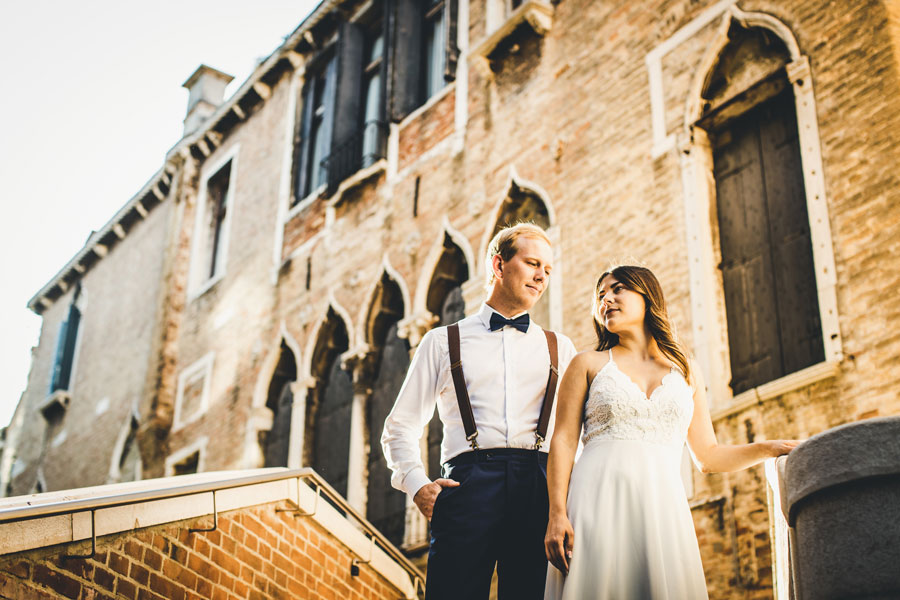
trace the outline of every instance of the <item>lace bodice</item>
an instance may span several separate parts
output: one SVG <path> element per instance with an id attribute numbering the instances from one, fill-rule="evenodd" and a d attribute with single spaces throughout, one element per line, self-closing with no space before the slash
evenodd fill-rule
<path id="1" fill-rule="evenodd" d="M 617 367 L 610 352 L 609 362 L 597 373 L 590 386 L 584 414 L 584 444 L 600 439 L 627 440 L 637 440 L 669 445 L 683 445 L 693 413 L 693 391 L 681 374 L 673 368 L 662 380 L 661 384 L 647 397 L 639 387 Z"/>

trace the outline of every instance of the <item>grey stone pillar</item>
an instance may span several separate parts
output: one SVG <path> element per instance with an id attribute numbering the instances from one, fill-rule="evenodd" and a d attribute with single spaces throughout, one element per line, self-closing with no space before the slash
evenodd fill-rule
<path id="1" fill-rule="evenodd" d="M 786 496 L 785 508 L 792 531 L 791 551 L 794 591 L 797 598 L 823 600 L 842 598 L 875 599 L 900 597 L 900 416 L 866 420 L 837 427 L 813 437 L 795 449 L 788 457 L 785 470 Z"/>

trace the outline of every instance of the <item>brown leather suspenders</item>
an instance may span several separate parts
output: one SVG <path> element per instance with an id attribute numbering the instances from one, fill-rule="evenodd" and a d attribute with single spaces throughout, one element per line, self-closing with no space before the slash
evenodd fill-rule
<path id="1" fill-rule="evenodd" d="M 453 324 L 447 327 L 451 368 L 451 373 L 466 437 L 473 450 L 478 449 L 477 438 L 477 430 L 469 396 L 467 391 L 461 363 L 459 329 L 458 324 Z M 547 341 L 550 357 L 550 369 L 542 407 L 535 435 L 536 440 L 534 448 L 539 450 L 546 437 L 558 380 L 558 350 L 557 339 L 554 332 L 543 330 Z"/>
<path id="2" fill-rule="evenodd" d="M 467 440 L 473 449 L 477 449 L 477 431 L 461 365 L 459 328 L 457 324 L 453 324 L 448 327 L 449 352 L 451 364 L 451 373 Z"/>
<path id="3" fill-rule="evenodd" d="M 545 395 L 537 429 L 535 433 L 536 437 L 535 448 L 539 449 L 544 441 L 548 430 L 550 417 L 555 396 L 559 373 L 558 368 L 558 352 L 557 339 L 554 332 L 543 330 L 547 341 L 550 357 L 550 367 Z"/>

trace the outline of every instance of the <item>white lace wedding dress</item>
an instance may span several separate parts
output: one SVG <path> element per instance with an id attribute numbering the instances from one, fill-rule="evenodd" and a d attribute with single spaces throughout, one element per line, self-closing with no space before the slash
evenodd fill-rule
<path id="1" fill-rule="evenodd" d="M 694 526 L 680 474 L 680 464 L 687 431 L 693 412 L 693 391 L 679 372 L 672 370 L 648 398 L 628 376 L 618 369 L 610 354 L 610 360 L 595 377 L 590 386 L 584 417 L 584 449 L 573 469 L 566 507 L 574 530 L 574 544 L 568 577 L 549 564 L 544 600 L 692 600 L 708 598 Z"/>

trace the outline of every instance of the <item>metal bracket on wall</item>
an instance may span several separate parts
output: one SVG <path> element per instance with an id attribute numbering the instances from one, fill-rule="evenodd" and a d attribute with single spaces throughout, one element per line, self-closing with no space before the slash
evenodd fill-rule
<path id="1" fill-rule="evenodd" d="M 96 553 L 96 538 L 95 515 L 95 510 L 90 510 L 91 518 L 91 553 L 83 555 L 73 554 L 64 554 L 61 558 L 68 559 L 89 559 L 94 557 Z"/>
<path id="2" fill-rule="evenodd" d="M 318 509 L 318 505 L 321 492 L 321 486 L 317 485 L 316 488 L 316 494 L 314 504 L 312 511 L 304 512 L 300 506 L 300 500 L 301 490 L 300 485 L 302 477 L 296 477 L 297 487 L 297 501 L 293 503 L 290 499 L 286 500 L 297 507 L 284 509 L 280 508 L 275 510 L 276 513 L 288 512 L 293 513 L 295 517 L 301 517 L 314 516 Z"/>
<path id="3" fill-rule="evenodd" d="M 351 563 L 351 576 L 358 576 L 360 571 L 359 570 L 359 565 L 364 564 L 371 564 L 374 553 L 375 543 L 375 539 L 374 535 L 369 536 L 370 542 L 369 558 L 363 561 L 360 556 L 360 558 L 354 558 Z"/>
<path id="4" fill-rule="evenodd" d="M 189 533 L 202 532 L 211 532 L 216 530 L 218 522 L 217 516 L 216 495 L 216 490 L 212 490 L 213 508 L 213 518 L 214 516 L 213 526 L 210 528 L 189 528 Z"/>

